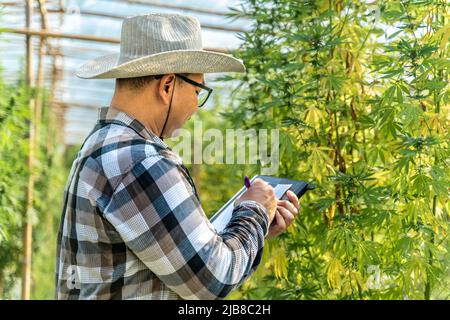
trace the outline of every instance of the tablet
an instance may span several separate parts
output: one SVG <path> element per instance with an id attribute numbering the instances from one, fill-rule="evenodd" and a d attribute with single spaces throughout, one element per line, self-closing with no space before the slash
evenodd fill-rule
<path id="1" fill-rule="evenodd" d="M 253 177 L 250 181 L 253 182 L 257 177 L 269 183 L 274 189 L 275 194 L 278 199 L 287 199 L 286 192 L 289 190 L 293 191 L 299 199 L 309 190 L 315 189 L 314 185 L 304 181 L 300 180 L 295 180 L 284 178 L 270 176 L 258 175 Z M 234 202 L 245 192 L 246 188 L 244 185 L 223 207 L 219 209 L 219 210 L 210 220 L 218 233 L 223 230 L 231 219 L 234 207 Z"/>

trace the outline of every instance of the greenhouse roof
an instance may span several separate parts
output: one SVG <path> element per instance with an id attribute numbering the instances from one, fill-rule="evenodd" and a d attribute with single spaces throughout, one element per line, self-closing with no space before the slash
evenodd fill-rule
<path id="1" fill-rule="evenodd" d="M 31 32 L 33 41 L 33 61 L 34 79 L 38 76 L 40 35 L 51 35 L 42 57 L 43 85 L 53 93 L 52 104 L 62 109 L 60 121 L 63 125 L 65 143 L 71 145 L 81 143 L 96 121 L 98 108 L 109 104 L 113 92 L 114 80 L 85 80 L 77 78 L 74 73 L 83 62 L 102 55 L 118 52 L 122 18 L 130 15 L 154 12 L 180 13 L 193 15 L 199 19 L 202 27 L 203 48 L 223 52 L 229 52 L 240 45 L 241 41 L 236 34 L 250 28 L 250 21 L 245 19 L 232 20 L 224 14 L 230 13 L 229 7 L 239 7 L 239 0 L 218 0 L 213 2 L 204 0 L 192 1 L 168 0 L 164 1 L 136 0 L 45 0 L 46 18 L 42 19 L 38 1 L 33 1 L 34 5 L 31 27 L 27 29 L 25 25 L 26 18 L 25 1 L 9 1 L 1 0 L 0 5 L 0 19 L 2 27 L 11 30 L 0 35 L 0 52 L 2 59 L 3 78 L 8 82 L 16 82 L 24 74 L 25 54 L 25 34 Z M 206 75 L 206 82 L 211 82 L 221 74 Z"/>

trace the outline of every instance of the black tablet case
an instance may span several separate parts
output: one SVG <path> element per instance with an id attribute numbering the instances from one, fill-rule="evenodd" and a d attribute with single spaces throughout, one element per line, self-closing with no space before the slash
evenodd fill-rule
<path id="1" fill-rule="evenodd" d="M 279 184 L 289 184 L 293 185 L 288 189 L 295 193 L 299 199 L 309 190 L 315 189 L 315 185 L 309 183 L 301 180 L 294 180 L 286 178 L 277 177 L 262 175 L 256 175 L 251 180 L 252 183 L 256 178 L 262 179 L 267 182 L 274 187 Z M 221 208 L 210 220 L 212 222 L 223 212 L 225 208 L 236 200 L 247 188 L 243 187 L 223 206 Z M 287 199 L 286 193 L 281 199 Z"/>
<path id="2" fill-rule="evenodd" d="M 299 199 L 309 190 L 315 189 L 315 185 L 309 183 L 301 180 L 294 180 L 285 178 L 275 177 L 269 176 L 259 175 L 255 177 L 252 180 L 256 178 L 260 178 L 267 182 L 274 187 L 275 186 L 279 184 L 292 184 L 291 188 L 289 190 L 293 191 L 297 196 Z M 283 195 L 282 199 L 287 199 L 287 197 Z"/>

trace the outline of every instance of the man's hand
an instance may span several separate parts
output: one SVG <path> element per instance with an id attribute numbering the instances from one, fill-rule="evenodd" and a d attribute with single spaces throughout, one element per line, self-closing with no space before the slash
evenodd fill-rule
<path id="1" fill-rule="evenodd" d="M 252 200 L 259 203 L 266 208 L 268 215 L 269 221 L 269 225 L 274 220 L 275 214 L 277 210 L 277 200 L 272 186 L 271 186 L 265 181 L 259 178 L 258 178 L 253 181 L 251 185 L 241 196 L 235 203 L 235 206 L 245 200 Z"/>
<path id="2" fill-rule="evenodd" d="M 299 212 L 299 201 L 297 197 L 293 192 L 289 190 L 287 194 L 289 201 L 285 200 L 278 200 L 277 206 L 277 210 L 275 216 L 274 222 L 270 225 L 268 234 L 266 240 L 277 236 L 284 232 L 292 223 Z"/>

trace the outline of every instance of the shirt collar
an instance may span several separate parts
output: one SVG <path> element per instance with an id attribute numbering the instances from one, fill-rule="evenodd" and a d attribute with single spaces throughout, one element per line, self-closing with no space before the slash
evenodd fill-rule
<path id="1" fill-rule="evenodd" d="M 130 115 L 117 109 L 113 107 L 109 106 L 110 107 L 103 107 L 99 108 L 98 115 L 99 120 L 107 122 L 119 122 L 129 127 L 135 131 L 146 140 L 149 140 L 159 145 L 165 149 L 170 149 L 166 143 L 160 138 L 155 134 L 149 130 L 139 121 Z"/>

